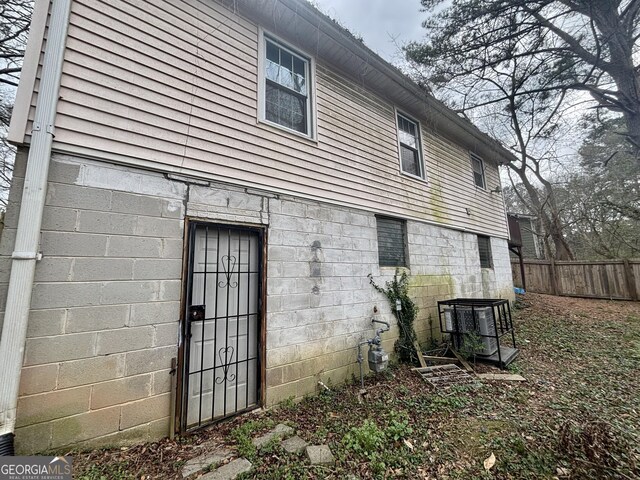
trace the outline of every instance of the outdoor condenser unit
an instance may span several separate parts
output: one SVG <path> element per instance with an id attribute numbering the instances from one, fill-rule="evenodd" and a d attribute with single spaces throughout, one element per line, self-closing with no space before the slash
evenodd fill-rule
<path id="1" fill-rule="evenodd" d="M 479 355 L 492 355 L 497 351 L 498 343 L 495 337 L 495 321 L 492 307 L 482 307 L 456 306 L 455 309 L 447 306 L 444 310 L 446 330 L 450 332 L 458 331 L 463 335 L 466 333 L 475 332 L 479 334 L 483 348 L 475 352 Z M 464 343 L 464 337 L 454 334 L 454 341 L 460 343 Z M 457 329 L 454 321 L 454 310 L 458 321 Z M 455 346 L 459 348 L 460 344 Z"/>

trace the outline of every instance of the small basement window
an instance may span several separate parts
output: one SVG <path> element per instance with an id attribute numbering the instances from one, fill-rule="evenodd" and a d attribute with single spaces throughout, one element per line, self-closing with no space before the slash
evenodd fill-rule
<path id="1" fill-rule="evenodd" d="M 424 179 L 425 175 L 420 138 L 420 127 L 418 123 L 398 113 L 397 119 L 399 150 L 401 167 L 402 172 Z"/>
<path id="2" fill-rule="evenodd" d="M 480 263 L 481 268 L 493 268 L 490 237 L 478 235 L 477 237 Z"/>
<path id="3" fill-rule="evenodd" d="M 376 217 L 377 225 L 378 250 L 379 256 L 379 265 L 383 267 L 404 267 L 408 266 L 406 255 L 406 221 L 388 217 Z"/>
<path id="4" fill-rule="evenodd" d="M 478 156 L 472 153 L 471 154 L 471 161 L 473 172 L 475 185 L 481 188 L 485 189 L 485 185 L 484 164 L 483 160 Z"/>

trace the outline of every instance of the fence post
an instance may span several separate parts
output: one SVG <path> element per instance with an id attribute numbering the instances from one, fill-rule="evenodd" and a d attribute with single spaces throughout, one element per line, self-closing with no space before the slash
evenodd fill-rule
<path id="1" fill-rule="evenodd" d="M 627 259 L 623 260 L 626 281 L 631 301 L 638 301 L 638 297 L 635 277 L 634 274 L 633 269 L 630 263 Z"/>
<path id="2" fill-rule="evenodd" d="M 552 294 L 558 297 L 559 293 L 557 277 L 557 272 L 555 263 L 554 259 L 550 259 L 550 274 L 551 280 Z"/>

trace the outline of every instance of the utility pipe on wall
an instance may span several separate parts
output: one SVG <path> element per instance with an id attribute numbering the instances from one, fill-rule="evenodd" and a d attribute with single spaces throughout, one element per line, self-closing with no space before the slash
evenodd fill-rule
<path id="1" fill-rule="evenodd" d="M 0 455 L 14 455 L 13 442 L 18 394 L 36 262 L 39 256 L 38 249 L 43 212 L 45 201 L 52 143 L 70 11 L 71 0 L 52 0 L 50 19 L 30 145 L 11 269 L 0 347 Z"/>

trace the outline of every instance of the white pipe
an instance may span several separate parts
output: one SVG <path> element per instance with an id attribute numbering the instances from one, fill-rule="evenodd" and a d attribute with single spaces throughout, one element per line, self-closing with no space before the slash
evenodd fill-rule
<path id="1" fill-rule="evenodd" d="M 330 392 L 331 392 L 330 388 L 325 384 L 321 381 L 318 381 L 318 385 L 322 387 L 325 391 Z"/>
<path id="2" fill-rule="evenodd" d="M 43 212 L 46 195 L 47 183 L 56 112 L 70 11 L 71 0 L 52 0 L 51 13 L 36 107 L 15 243 L 0 347 L 0 435 L 12 434 L 15 427 L 18 392 L 36 262 L 38 258 L 38 249 Z"/>

